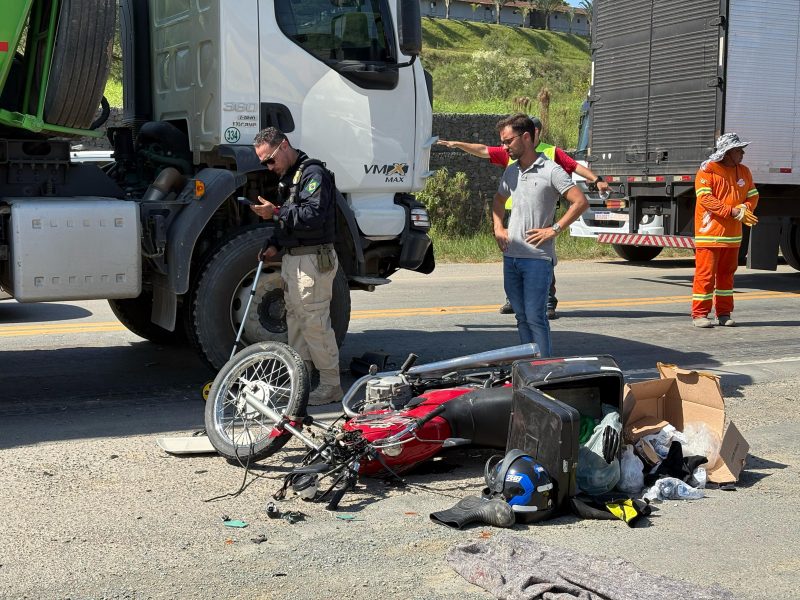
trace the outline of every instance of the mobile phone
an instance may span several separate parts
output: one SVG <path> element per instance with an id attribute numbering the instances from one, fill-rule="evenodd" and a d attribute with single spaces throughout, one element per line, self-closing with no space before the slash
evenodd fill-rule
<path id="1" fill-rule="evenodd" d="M 238 202 L 249 205 L 253 206 L 254 205 L 259 205 L 260 203 L 256 200 L 252 200 L 246 197 L 240 196 L 238 197 L 237 198 Z"/>

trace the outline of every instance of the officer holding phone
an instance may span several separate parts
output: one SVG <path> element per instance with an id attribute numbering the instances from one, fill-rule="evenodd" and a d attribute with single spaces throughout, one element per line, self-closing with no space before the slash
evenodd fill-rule
<path id="1" fill-rule="evenodd" d="M 320 161 L 311 159 L 302 151 L 292 147 L 284 133 L 271 126 L 259 132 L 254 139 L 255 152 L 262 164 L 280 177 L 279 188 L 282 192 L 283 204 L 279 207 L 260 196 L 251 209 L 262 218 L 275 221 L 276 226 L 271 229 L 260 257 L 268 261 L 284 250 L 281 267 L 281 275 L 283 282 L 289 345 L 293 347 L 309 367 L 316 367 L 320 375 L 320 385 L 309 395 L 309 405 L 320 405 L 341 401 L 343 394 L 340 383 L 339 366 L 339 353 L 330 317 L 330 307 L 333 283 L 338 267 L 338 259 L 334 248 L 335 232 L 335 187 L 331 174 Z"/>

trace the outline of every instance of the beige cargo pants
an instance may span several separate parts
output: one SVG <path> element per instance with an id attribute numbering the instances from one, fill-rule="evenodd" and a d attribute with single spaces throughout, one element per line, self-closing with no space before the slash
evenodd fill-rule
<path id="1" fill-rule="evenodd" d="M 283 282 L 289 343 L 304 361 L 311 360 L 320 373 L 320 385 L 326 384 L 336 386 L 340 386 L 339 363 L 339 352 L 330 318 L 330 307 L 333 283 L 338 267 L 338 259 L 335 252 L 331 250 L 333 261 L 333 268 L 325 273 L 318 270 L 318 258 L 316 254 L 293 255 L 287 253 L 282 257 L 281 275 Z"/>

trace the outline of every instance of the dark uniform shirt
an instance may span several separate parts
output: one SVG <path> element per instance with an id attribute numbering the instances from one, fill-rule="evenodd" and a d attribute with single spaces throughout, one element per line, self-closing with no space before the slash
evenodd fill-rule
<path id="1" fill-rule="evenodd" d="M 273 245 L 280 249 L 316 245 L 335 242 L 335 188 L 330 174 L 323 166 L 316 164 L 307 165 L 302 174 L 298 173 L 301 163 L 309 157 L 298 149 L 298 159 L 280 180 L 280 185 L 289 191 L 289 196 L 280 207 L 277 216 L 277 227 L 273 228 L 265 246 Z"/>

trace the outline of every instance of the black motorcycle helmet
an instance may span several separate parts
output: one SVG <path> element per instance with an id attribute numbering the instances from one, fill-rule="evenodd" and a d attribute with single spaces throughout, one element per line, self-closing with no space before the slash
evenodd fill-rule
<path id="1" fill-rule="evenodd" d="M 512 508 L 518 523 L 529 523 L 541 521 L 553 516 L 556 510 L 556 495 L 555 484 L 543 466 L 537 463 L 534 458 L 520 450 L 511 450 L 503 457 L 496 455 L 487 460 L 485 471 L 485 479 L 488 487 L 484 494 L 493 497 L 502 497 Z"/>

